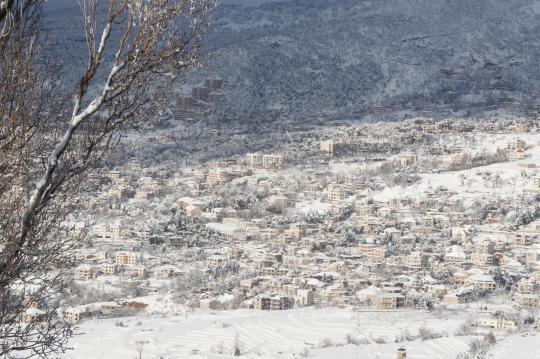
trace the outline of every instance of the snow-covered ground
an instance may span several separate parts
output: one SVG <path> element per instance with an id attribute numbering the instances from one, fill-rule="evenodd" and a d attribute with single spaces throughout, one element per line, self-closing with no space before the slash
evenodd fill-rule
<path id="1" fill-rule="evenodd" d="M 482 198 L 513 198 L 518 194 L 528 191 L 532 180 L 521 176 L 521 170 L 517 164 L 522 163 L 540 163 L 540 150 L 538 133 L 518 136 L 530 147 L 525 151 L 526 157 L 521 159 L 515 159 L 505 162 L 476 167 L 469 170 L 457 171 L 429 174 L 421 174 L 421 180 L 417 183 L 406 188 L 399 186 L 386 188 L 375 196 L 378 201 L 388 201 L 395 198 L 411 198 L 416 199 L 425 198 L 430 191 L 442 186 L 450 191 L 458 193 L 460 198 L 469 203 Z M 496 138 L 486 139 L 480 148 L 472 149 L 469 153 L 480 152 L 485 149 L 505 148 L 507 144 L 519 137 L 515 135 L 503 135 Z M 489 172 L 494 176 L 500 176 L 502 187 L 494 187 L 486 185 L 479 174 Z"/>
<path id="2" fill-rule="evenodd" d="M 540 358 L 540 335 L 534 333 L 526 336 L 522 336 L 519 334 L 515 334 L 499 341 L 490 352 L 493 359 L 505 359 L 509 358 L 530 359 L 536 359 Z"/>
<path id="3" fill-rule="evenodd" d="M 455 337 L 454 333 L 464 320 L 464 316 L 442 315 L 418 311 L 379 312 L 375 311 L 355 312 L 350 309 L 323 309 L 307 308 L 286 311 L 268 312 L 249 310 L 223 311 L 203 311 L 175 316 L 134 317 L 121 319 L 94 320 L 81 324 L 72 343 L 75 350 L 66 354 L 63 358 L 84 359 L 99 359 L 103 358 L 132 359 L 136 352 L 135 341 L 145 341 L 143 358 L 225 357 L 233 354 L 234 344 L 238 342 L 242 356 L 246 358 L 294 358 L 307 351 L 315 358 L 337 357 L 342 358 L 387 358 L 401 346 L 405 347 L 413 358 L 455 358 L 456 354 L 466 349 L 470 339 L 466 337 Z M 395 343 L 396 336 L 417 335 L 419 328 L 426 328 L 443 336 L 438 339 L 422 341 L 418 340 Z M 347 334 L 366 344 L 346 345 Z M 114 325 L 121 320 L 124 326 Z"/>

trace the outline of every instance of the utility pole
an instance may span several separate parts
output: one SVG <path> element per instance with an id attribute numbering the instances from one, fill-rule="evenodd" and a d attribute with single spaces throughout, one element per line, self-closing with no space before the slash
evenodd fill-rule
<path id="1" fill-rule="evenodd" d="M 142 355 L 143 349 L 145 344 L 150 343 L 146 340 L 136 340 L 135 343 L 138 354 L 138 359 L 142 359 Z"/>

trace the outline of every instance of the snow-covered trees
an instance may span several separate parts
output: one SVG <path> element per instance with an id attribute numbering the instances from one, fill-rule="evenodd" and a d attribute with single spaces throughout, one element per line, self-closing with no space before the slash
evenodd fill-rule
<path id="1" fill-rule="evenodd" d="M 189 69 L 198 65 L 201 54 L 201 34 L 207 29 L 206 14 L 214 5 L 213 0 L 158 0 L 146 2 L 135 0 L 80 0 L 82 28 L 86 39 L 86 64 L 78 72 L 79 80 L 74 84 L 59 86 L 59 73 L 49 66 L 49 54 L 43 50 L 41 32 L 46 23 L 41 19 L 45 0 L 9 0 L 0 3 L 0 357 L 45 357 L 64 350 L 71 331 L 56 319 L 54 296 L 66 285 L 61 269 L 66 263 L 66 253 L 85 233 L 69 224 L 69 213 L 78 203 L 78 195 L 89 183 L 84 174 L 98 163 L 118 140 L 120 132 L 124 127 L 138 124 L 152 117 L 160 107 L 154 102 L 170 100 L 171 86 Z M 37 305 L 44 314 L 26 324 L 20 321 L 21 315 Z"/>

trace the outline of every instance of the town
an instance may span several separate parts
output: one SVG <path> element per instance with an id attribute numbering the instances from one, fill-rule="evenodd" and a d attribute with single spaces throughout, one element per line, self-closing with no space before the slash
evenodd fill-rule
<path id="1" fill-rule="evenodd" d="M 94 174 L 103 189 L 102 195 L 87 199 L 86 212 L 94 214 L 85 245 L 75 253 L 69 267 L 75 281 L 63 308 L 62 318 L 76 325 L 88 320 L 170 313 L 190 315 L 201 310 L 227 310 L 284 311 L 296 308 L 353 308 L 380 312 L 456 310 L 474 313 L 473 320 L 463 313 L 463 332 L 505 335 L 512 333 L 534 333 L 540 326 L 540 176 L 536 165 L 540 159 L 540 133 L 537 120 L 509 119 L 493 121 L 442 120 L 412 119 L 397 123 L 345 124 L 288 130 L 289 138 L 275 141 L 265 151 L 236 153 L 207 160 L 186 159 L 173 170 L 174 153 L 155 166 L 143 166 L 134 158 Z M 219 141 L 221 130 L 200 132 L 192 141 Z M 134 136 L 126 140 L 126 146 L 150 146 L 151 139 Z M 236 151 L 234 134 L 224 138 L 222 154 Z M 83 228 L 84 210 L 73 216 L 74 228 Z M 29 309 L 27 320 L 39 320 L 38 307 Z"/>

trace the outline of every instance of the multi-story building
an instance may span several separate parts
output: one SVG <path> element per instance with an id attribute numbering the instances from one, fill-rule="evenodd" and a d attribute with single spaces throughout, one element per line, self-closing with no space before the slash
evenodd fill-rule
<path id="1" fill-rule="evenodd" d="M 407 267 L 419 269 L 420 268 L 424 268 L 428 266 L 428 261 L 429 257 L 425 254 L 421 252 L 415 251 L 417 252 L 412 252 L 408 255 L 406 256 L 405 263 Z"/>
<path id="2" fill-rule="evenodd" d="M 382 310 L 393 310 L 405 307 L 406 302 L 405 298 L 402 294 L 394 293 L 382 293 L 374 296 L 374 301 L 377 309 Z"/>
<path id="3" fill-rule="evenodd" d="M 115 255 L 115 263 L 119 265 L 134 265 L 138 263 L 139 255 L 138 253 L 132 252 L 117 252 Z"/>
<path id="4" fill-rule="evenodd" d="M 496 287 L 496 284 L 492 277 L 487 275 L 474 275 L 468 278 L 468 283 L 474 287 L 476 289 L 478 289 L 488 291 L 495 291 Z"/>
<path id="5" fill-rule="evenodd" d="M 101 224 L 94 227 L 93 230 L 94 235 L 99 238 L 115 239 L 119 239 L 120 237 L 121 232 L 121 228 L 119 224 Z"/>
<path id="6" fill-rule="evenodd" d="M 328 140 L 324 141 L 321 141 L 320 144 L 320 151 L 323 152 L 327 153 L 331 155 L 334 155 L 337 151 L 339 147 L 339 145 L 333 140 Z"/>
<path id="7" fill-rule="evenodd" d="M 105 275 L 113 275 L 117 274 L 118 270 L 118 264 L 104 263 L 100 265 L 100 271 Z"/>
<path id="8" fill-rule="evenodd" d="M 247 157 L 248 164 L 253 167 L 272 168 L 282 168 L 283 164 L 283 156 L 279 155 L 269 154 L 265 154 L 251 153 L 246 155 Z"/>
<path id="9" fill-rule="evenodd" d="M 492 266 L 496 264 L 496 256 L 492 254 L 477 252 L 475 252 L 472 256 L 472 260 L 473 264 L 480 266 Z"/>
<path id="10" fill-rule="evenodd" d="M 518 307 L 523 308 L 536 308 L 540 307 L 540 297 L 536 294 L 526 294 L 519 293 L 515 294 L 514 298 Z"/>
<path id="11" fill-rule="evenodd" d="M 340 201 L 345 199 L 350 196 L 351 192 L 346 188 L 342 186 L 334 185 L 330 185 L 325 189 L 324 194 L 325 198 L 330 201 Z"/>
<path id="12" fill-rule="evenodd" d="M 370 260 L 379 262 L 383 261 L 385 257 L 386 257 L 388 252 L 386 248 L 382 246 L 370 245 L 361 246 L 361 248 L 360 249 L 364 255 Z"/>
<path id="13" fill-rule="evenodd" d="M 76 268 L 75 267 L 74 274 L 74 279 L 77 280 L 82 280 L 80 281 L 92 279 L 94 276 L 94 271 L 91 267 L 86 265 L 83 265 Z"/>
<path id="14" fill-rule="evenodd" d="M 294 298 L 290 297 L 278 295 L 271 296 L 265 295 L 260 295 L 255 298 L 254 305 L 255 309 L 264 310 L 283 310 L 292 309 L 294 306 Z"/>

